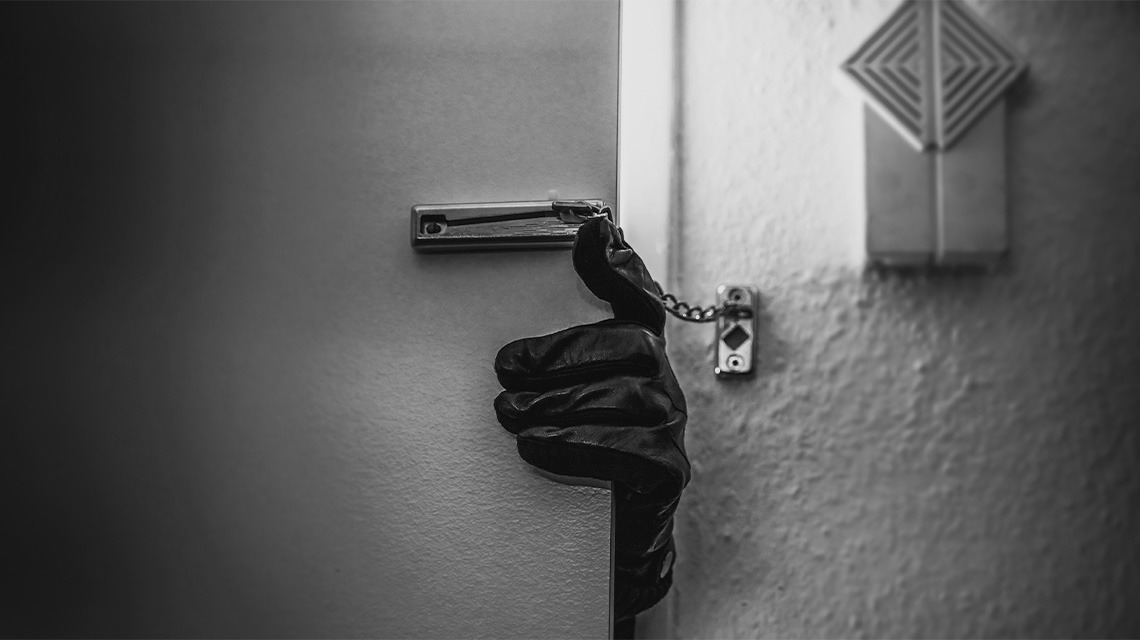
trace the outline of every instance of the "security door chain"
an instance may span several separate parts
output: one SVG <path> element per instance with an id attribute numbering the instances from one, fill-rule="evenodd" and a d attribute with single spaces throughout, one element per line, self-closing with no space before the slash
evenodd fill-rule
<path id="1" fill-rule="evenodd" d="M 616 216 L 609 205 L 598 199 L 581 199 L 435 205 L 416 205 L 411 208 L 411 245 L 416 252 L 445 252 L 512 249 L 572 248 L 578 226 L 590 219 L 605 216 L 617 224 Z M 664 309 L 681 321 L 697 323 L 716 322 L 714 374 L 721 377 L 737 377 L 752 373 L 756 354 L 756 309 L 761 297 L 754 287 L 742 285 L 721 285 L 717 291 L 717 304 L 705 307 L 690 304 L 667 292 L 660 296 Z"/>

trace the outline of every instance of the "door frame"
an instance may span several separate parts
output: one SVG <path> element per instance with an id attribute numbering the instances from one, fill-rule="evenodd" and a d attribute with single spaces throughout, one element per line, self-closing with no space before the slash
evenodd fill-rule
<path id="1" fill-rule="evenodd" d="M 681 71 L 678 31 L 680 26 L 678 2 L 667 0 L 620 0 L 619 28 L 618 165 L 618 207 L 623 231 L 654 277 L 667 289 L 675 288 L 676 269 L 671 260 L 677 246 L 680 199 L 679 168 Z"/>

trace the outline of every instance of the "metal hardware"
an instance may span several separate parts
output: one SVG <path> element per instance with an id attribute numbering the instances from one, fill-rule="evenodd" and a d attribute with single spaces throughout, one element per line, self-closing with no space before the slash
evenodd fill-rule
<path id="1" fill-rule="evenodd" d="M 579 225 L 592 218 L 605 216 L 617 223 L 612 208 L 601 199 L 576 200 L 536 201 L 413 206 L 411 210 L 411 245 L 418 252 L 433 252 L 503 249 L 571 248 Z"/>
<path id="2" fill-rule="evenodd" d="M 411 210 L 411 245 L 417 252 L 441 252 L 502 249 L 569 248 L 573 246 L 579 226 L 590 219 L 605 216 L 617 224 L 613 210 L 603 200 L 554 200 L 538 201 L 413 206 Z M 722 285 L 717 290 L 717 305 L 705 307 L 690 304 L 669 293 L 658 296 L 666 311 L 682 321 L 698 323 L 717 322 L 716 343 L 717 360 L 715 372 L 718 376 L 736 376 L 751 373 L 755 356 L 754 337 L 756 332 L 754 307 L 760 299 L 754 287 Z"/>
<path id="3" fill-rule="evenodd" d="M 590 219 L 604 216 L 609 217 L 613 222 L 612 210 L 604 201 L 596 199 L 589 200 L 564 200 L 552 201 L 551 205 L 554 211 L 563 222 L 581 224 Z"/>
<path id="4" fill-rule="evenodd" d="M 752 373 L 756 354 L 756 345 L 755 341 L 757 316 L 756 309 L 760 299 L 756 288 L 742 285 L 720 285 L 717 291 L 717 309 L 722 310 L 715 318 L 717 322 L 715 335 L 716 361 L 714 372 L 721 377 L 745 375 Z"/>
<path id="5" fill-rule="evenodd" d="M 663 293 L 659 298 L 668 312 L 677 318 L 683 321 L 697 323 L 711 322 L 722 316 L 731 306 L 730 302 L 719 304 L 714 306 L 704 307 L 678 300 L 673 294 Z M 657 288 L 662 288 L 659 283 Z"/>

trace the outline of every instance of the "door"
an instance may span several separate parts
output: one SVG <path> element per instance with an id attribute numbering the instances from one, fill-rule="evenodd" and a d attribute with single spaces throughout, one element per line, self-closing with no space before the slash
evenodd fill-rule
<path id="1" fill-rule="evenodd" d="M 4 356 L 5 593 L 12 594 L 0 629 L 11 634 L 145 636 L 595 637 L 609 634 L 610 500 L 606 489 L 552 483 L 518 460 L 512 437 L 495 422 L 493 355 L 507 341 L 605 317 L 608 311 L 577 283 L 567 251 L 419 255 L 408 244 L 409 210 L 415 204 L 575 198 L 616 199 L 617 2 L 454 3 L 450 2 L 161 4 L 5 6 L 5 133 L 14 216 L 5 253 L 8 340 Z"/>

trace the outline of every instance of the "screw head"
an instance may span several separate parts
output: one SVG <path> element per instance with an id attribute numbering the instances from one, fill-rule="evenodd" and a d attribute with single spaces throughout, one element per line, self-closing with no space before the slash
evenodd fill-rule
<path id="1" fill-rule="evenodd" d="M 441 233 L 442 229 L 441 225 L 435 222 L 429 222 L 425 227 L 425 231 L 429 234 L 436 234 Z"/>
<path id="2" fill-rule="evenodd" d="M 738 371 L 744 369 L 744 361 L 743 357 L 737 354 L 731 354 L 726 360 L 726 364 L 729 369 L 734 371 Z"/>

